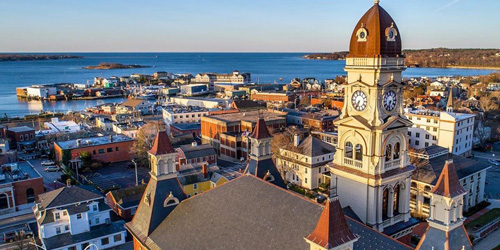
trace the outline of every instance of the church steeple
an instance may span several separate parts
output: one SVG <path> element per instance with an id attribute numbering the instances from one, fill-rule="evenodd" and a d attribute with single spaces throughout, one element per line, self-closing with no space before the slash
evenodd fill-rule
<path id="1" fill-rule="evenodd" d="M 446 112 L 452 113 L 454 112 L 453 103 L 453 90 L 451 87 L 448 94 L 448 96 L 446 110 Z"/>
<path id="2" fill-rule="evenodd" d="M 157 133 L 154 143 L 153 147 L 148 152 L 150 162 L 151 170 L 151 175 L 155 177 L 159 177 L 169 175 L 176 176 L 177 172 L 176 165 L 176 152 L 173 148 L 167 133 L 165 130 L 162 130 Z"/>
<path id="3" fill-rule="evenodd" d="M 464 197 L 467 192 L 459 182 L 455 167 L 453 160 L 448 160 L 445 164 L 437 182 L 435 186 L 431 191 L 431 201 L 430 216 L 428 220 L 429 225 L 419 244 L 416 249 L 453 250 L 466 250 L 472 248 L 468 235 L 463 226 L 464 217 L 463 216 L 463 203 Z"/>

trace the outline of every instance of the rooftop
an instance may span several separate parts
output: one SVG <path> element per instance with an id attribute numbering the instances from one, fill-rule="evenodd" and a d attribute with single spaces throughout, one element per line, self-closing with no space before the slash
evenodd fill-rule
<path id="1" fill-rule="evenodd" d="M 3 164 L 1 168 L 2 172 L 0 174 L 0 185 L 24 180 L 36 178 L 40 178 L 41 176 L 30 166 L 26 163 L 11 163 L 7 164 Z"/>
<path id="2" fill-rule="evenodd" d="M 208 117 L 214 119 L 226 122 L 244 121 L 249 122 L 257 122 L 259 118 L 259 111 L 249 111 L 251 112 L 247 112 L 231 113 L 227 114 L 215 115 Z M 284 116 L 278 113 L 271 112 L 267 111 L 263 111 L 262 114 L 263 117 L 266 122 L 285 119 Z"/>
<path id="3" fill-rule="evenodd" d="M 172 124 L 169 126 L 174 127 L 180 130 L 194 130 L 201 129 L 201 123 L 178 123 L 176 124 Z"/>
<path id="4" fill-rule="evenodd" d="M 18 127 L 12 127 L 7 129 L 8 131 L 17 132 L 15 133 L 24 132 L 29 132 L 34 131 L 32 132 L 36 131 L 32 128 L 27 126 L 20 126 Z"/>
<path id="5" fill-rule="evenodd" d="M 93 137 L 82 139 L 77 139 L 73 140 L 56 142 L 57 145 L 62 149 L 72 149 L 86 147 L 95 146 L 128 141 L 132 141 L 132 139 L 124 135 L 119 134 L 110 136 Z"/>

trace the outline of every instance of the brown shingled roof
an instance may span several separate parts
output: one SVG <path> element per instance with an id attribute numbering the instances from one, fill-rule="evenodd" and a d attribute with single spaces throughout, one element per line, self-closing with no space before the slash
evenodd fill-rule
<path id="1" fill-rule="evenodd" d="M 155 155 L 161 155 L 165 154 L 174 153 L 176 152 L 173 148 L 170 141 L 169 137 L 166 131 L 159 131 L 155 139 L 154 145 L 153 146 L 149 152 L 150 154 Z"/>
<path id="2" fill-rule="evenodd" d="M 466 193 L 466 191 L 460 183 L 458 177 L 453 160 L 448 160 L 445 164 L 443 169 L 435 186 L 431 192 L 440 195 L 450 197 L 454 197 Z"/>
<path id="3" fill-rule="evenodd" d="M 348 57 L 396 57 L 402 55 L 402 48 L 400 32 L 391 16 L 376 2 L 373 7 L 369 9 L 359 21 L 353 32 L 350 43 L 350 49 Z M 395 28 L 397 32 L 395 37 L 395 41 L 388 41 L 386 34 L 391 27 Z M 365 28 L 367 31 L 366 41 L 358 41 L 357 33 L 361 28 Z"/>
<path id="4" fill-rule="evenodd" d="M 273 136 L 270 133 L 264 120 L 264 118 L 260 117 L 255 127 L 253 133 L 249 136 L 252 138 L 256 139 L 260 139 L 269 138 Z"/>
<path id="5" fill-rule="evenodd" d="M 347 223 L 339 201 L 337 197 L 333 197 L 335 198 L 330 199 L 325 206 L 315 229 L 310 235 L 305 238 L 327 249 L 330 249 L 346 243 L 350 241 L 356 240 L 358 237 L 353 234 L 349 227 Z"/>

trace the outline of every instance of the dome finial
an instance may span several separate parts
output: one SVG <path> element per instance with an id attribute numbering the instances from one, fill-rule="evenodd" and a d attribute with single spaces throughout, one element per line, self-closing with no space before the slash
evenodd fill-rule
<path id="1" fill-rule="evenodd" d="M 379 4 L 380 0 L 374 0 L 374 2 L 377 6 Z"/>

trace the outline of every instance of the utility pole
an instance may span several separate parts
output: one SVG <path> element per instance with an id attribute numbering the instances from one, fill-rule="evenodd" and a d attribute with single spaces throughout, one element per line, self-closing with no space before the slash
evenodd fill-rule
<path id="1" fill-rule="evenodd" d="M 132 161 L 134 163 L 135 167 L 135 186 L 138 186 L 138 179 L 137 164 L 136 162 L 133 158 Z"/>

